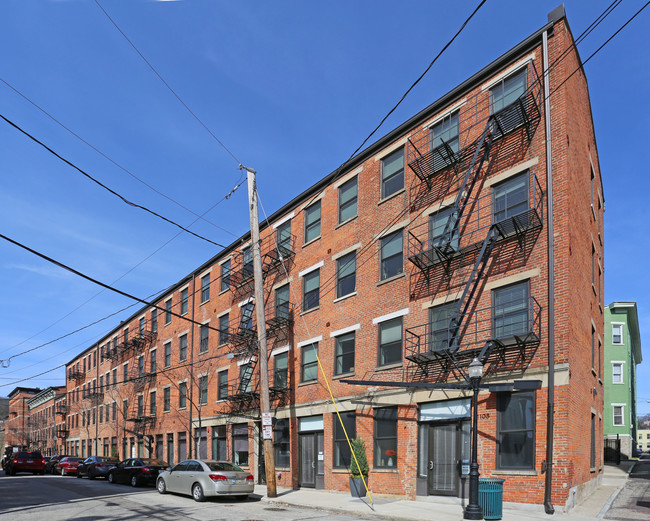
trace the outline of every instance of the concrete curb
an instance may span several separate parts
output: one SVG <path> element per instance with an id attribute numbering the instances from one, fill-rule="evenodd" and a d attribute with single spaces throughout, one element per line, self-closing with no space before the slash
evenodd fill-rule
<path id="1" fill-rule="evenodd" d="M 622 491 L 626 484 L 630 474 L 635 467 L 639 461 L 635 461 L 626 472 L 626 481 L 621 485 L 614 491 L 597 516 L 597 519 L 603 519 L 620 493 Z"/>

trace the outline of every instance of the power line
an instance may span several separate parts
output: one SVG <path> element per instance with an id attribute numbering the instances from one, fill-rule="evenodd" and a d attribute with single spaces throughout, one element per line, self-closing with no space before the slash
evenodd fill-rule
<path id="1" fill-rule="evenodd" d="M 237 238 L 235 234 L 216 224 L 204 217 L 205 213 L 200 215 L 173 198 L 160 191 L 111 158 L 101 150 L 76 133 L 31 99 L 24 94 L 3 78 L 0 78 L 0 81 L 56 123 L 73 136 L 85 144 L 108 161 L 151 190 L 161 196 L 188 212 L 220 230 Z"/>
<path id="2" fill-rule="evenodd" d="M 126 40 L 160 80 L 176 98 L 195 119 L 232 158 L 236 161 L 238 165 L 242 163 L 234 154 L 209 128 L 189 107 L 174 90 L 150 62 L 146 58 L 118 25 L 115 20 L 111 17 L 103 7 L 98 0 L 94 1 L 108 19 Z"/>
<path id="3" fill-rule="evenodd" d="M 41 146 L 56 157 L 76 170 L 86 177 L 118 198 L 128 205 L 140 209 L 157 217 L 169 223 L 194 236 L 218 247 L 225 248 L 225 246 L 196 233 L 177 223 L 146 207 L 131 201 L 93 177 L 70 161 L 60 155 L 41 141 L 1 114 L 0 117 L 10 125 Z"/>

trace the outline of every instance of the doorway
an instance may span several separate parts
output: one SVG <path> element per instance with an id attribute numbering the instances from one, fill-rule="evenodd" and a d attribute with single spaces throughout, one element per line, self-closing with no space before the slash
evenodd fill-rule
<path id="1" fill-rule="evenodd" d="M 324 432 L 299 433 L 299 467 L 300 487 L 324 489 Z"/>

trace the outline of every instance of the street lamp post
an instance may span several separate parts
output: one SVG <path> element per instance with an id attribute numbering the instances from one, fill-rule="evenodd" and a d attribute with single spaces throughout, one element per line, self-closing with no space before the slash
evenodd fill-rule
<path id="1" fill-rule="evenodd" d="M 477 456 L 478 424 L 477 426 L 478 415 L 477 411 L 478 403 L 479 386 L 483 373 L 483 364 L 475 357 L 470 364 L 468 369 L 470 384 L 473 392 L 472 403 L 472 437 L 471 450 L 472 448 L 469 478 L 469 500 L 464 512 L 464 519 L 475 520 L 483 520 L 483 515 L 482 510 L 478 502 L 479 468 Z"/>

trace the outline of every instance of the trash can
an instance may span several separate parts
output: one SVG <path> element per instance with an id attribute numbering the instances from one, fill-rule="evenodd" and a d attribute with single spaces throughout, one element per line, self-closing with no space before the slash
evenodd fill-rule
<path id="1" fill-rule="evenodd" d="M 479 478 L 478 501 L 483 513 L 483 518 L 487 520 L 497 520 L 502 518 L 503 496 L 503 487 L 504 479 L 492 478 Z"/>

